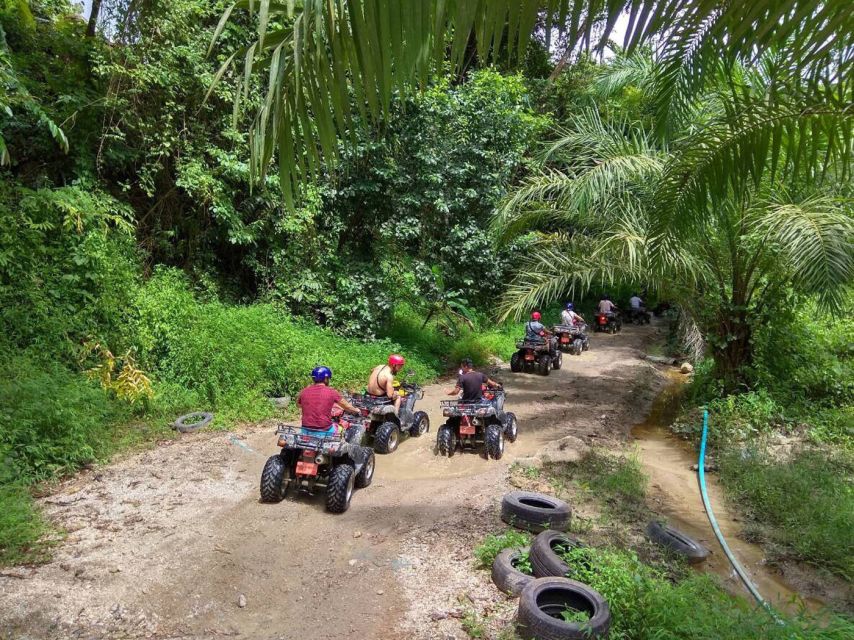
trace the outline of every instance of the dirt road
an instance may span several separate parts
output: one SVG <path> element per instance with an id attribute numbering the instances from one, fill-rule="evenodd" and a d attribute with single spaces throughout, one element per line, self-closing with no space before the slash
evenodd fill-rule
<path id="1" fill-rule="evenodd" d="M 368 639 L 423 638 L 465 638 L 458 618 L 470 610 L 483 614 L 514 606 L 495 590 L 485 572 L 473 571 L 472 546 L 488 532 L 498 528 L 497 507 L 506 485 L 507 468 L 517 459 L 534 454 L 548 443 L 572 433 L 586 443 L 622 442 L 633 424 L 641 422 L 661 382 L 659 373 L 637 355 L 658 329 L 654 327 L 630 327 L 618 336 L 594 335 L 591 350 L 578 357 L 564 356 L 564 367 L 546 377 L 497 371 L 508 391 L 506 408 L 519 416 L 520 436 L 498 463 L 468 452 L 441 459 L 434 452 L 436 427 L 442 422 L 439 404 L 450 384 L 429 386 L 422 407 L 430 414 L 431 430 L 425 437 L 405 439 L 393 455 L 379 456 L 373 485 L 355 493 L 350 511 L 337 517 L 324 512 L 322 499 L 290 498 L 277 506 L 258 503 L 258 479 L 263 463 L 276 449 L 271 426 L 257 426 L 235 434 L 195 434 L 76 477 L 43 502 L 47 515 L 68 532 L 49 564 L 0 577 L 0 638 L 240 638 L 313 640 L 356 637 Z"/>

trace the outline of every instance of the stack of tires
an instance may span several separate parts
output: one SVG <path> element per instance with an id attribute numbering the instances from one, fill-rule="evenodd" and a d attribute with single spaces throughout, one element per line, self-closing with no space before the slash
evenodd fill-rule
<path id="1" fill-rule="evenodd" d="M 583 544 L 565 533 L 570 524 L 571 510 L 567 503 L 545 494 L 517 491 L 505 495 L 502 504 L 501 518 L 512 526 L 538 534 L 529 548 L 505 549 L 495 559 L 492 570 L 492 579 L 501 590 L 520 599 L 516 624 L 519 635 L 527 640 L 571 640 L 585 638 L 607 638 L 611 617 L 608 604 L 601 595 L 588 586 L 571 579 L 572 570 L 557 552 L 558 547 L 572 548 Z M 533 577 L 520 570 L 518 565 L 526 558 L 533 572 Z M 566 612 L 578 612 L 585 621 L 579 622 L 567 620 Z"/>

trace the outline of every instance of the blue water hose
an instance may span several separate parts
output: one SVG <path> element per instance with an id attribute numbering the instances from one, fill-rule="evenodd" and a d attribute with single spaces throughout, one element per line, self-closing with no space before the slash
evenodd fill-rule
<path id="1" fill-rule="evenodd" d="M 725 540 L 716 520 L 707 494 L 704 469 L 708 427 L 708 410 L 704 408 L 703 419 L 703 426 L 698 464 L 698 481 L 704 507 L 716 537 L 735 571 L 745 586 L 758 603 L 764 607 L 778 623 L 782 623 L 769 604 L 762 596 L 736 558 Z"/>

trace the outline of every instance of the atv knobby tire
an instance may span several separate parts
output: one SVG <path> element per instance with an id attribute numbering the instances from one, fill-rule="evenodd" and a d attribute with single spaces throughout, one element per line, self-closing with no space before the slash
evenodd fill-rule
<path id="1" fill-rule="evenodd" d="M 444 424 L 438 429 L 437 436 L 437 446 L 439 454 L 451 457 L 456 449 L 457 441 L 455 430 L 449 424 Z"/>
<path id="2" fill-rule="evenodd" d="M 521 372 L 523 368 L 523 355 L 517 351 L 512 354 L 510 361 L 510 368 L 512 372 Z"/>
<path id="3" fill-rule="evenodd" d="M 663 524 L 657 521 L 651 521 L 646 528 L 647 537 L 654 542 L 666 547 L 678 555 L 682 556 L 691 564 L 697 564 L 703 562 L 709 556 L 709 551 L 692 538 L 672 527 Z"/>
<path id="4" fill-rule="evenodd" d="M 537 364 L 538 373 L 541 375 L 548 376 L 550 372 L 551 368 L 551 357 L 547 355 L 541 357 Z"/>
<path id="5" fill-rule="evenodd" d="M 287 472 L 287 466 L 281 455 L 274 455 L 268 459 L 262 471 L 260 483 L 260 493 L 261 501 L 265 503 L 276 503 L 280 502 L 284 499 L 287 487 L 284 484 L 285 476 Z"/>
<path id="6" fill-rule="evenodd" d="M 426 412 L 418 411 L 414 414 L 412 426 L 409 431 L 410 435 L 414 437 L 418 437 L 429 431 L 430 424 L 429 417 Z"/>
<path id="7" fill-rule="evenodd" d="M 572 346 L 572 353 L 575 355 L 581 355 L 583 348 L 583 341 L 578 338 L 573 341 Z"/>
<path id="8" fill-rule="evenodd" d="M 518 422 L 515 413 L 509 412 L 505 414 L 504 421 L 504 431 L 506 439 L 511 443 L 515 442 L 518 436 Z"/>
<path id="9" fill-rule="evenodd" d="M 326 489 L 326 510 L 332 513 L 344 513 L 349 507 L 355 484 L 355 472 L 353 467 L 348 464 L 338 464 L 331 470 Z"/>
<path id="10" fill-rule="evenodd" d="M 394 453 L 400 441 L 400 431 L 397 425 L 392 422 L 383 422 L 377 429 L 374 437 L 373 448 L 377 453 L 384 454 Z"/>
<path id="11" fill-rule="evenodd" d="M 368 458 L 363 465 L 360 471 L 356 474 L 355 483 L 355 488 L 366 488 L 371 484 L 375 468 L 375 455 L 373 450 L 369 450 Z"/>
<path id="12" fill-rule="evenodd" d="M 554 357 L 552 361 L 552 368 L 555 370 L 560 370 L 562 365 L 562 358 L 563 352 L 558 351 Z"/>
<path id="13" fill-rule="evenodd" d="M 548 529 L 564 531 L 569 527 L 571 511 L 569 506 L 566 502 L 545 494 L 533 492 L 515 491 L 505 495 L 502 500 L 501 519 L 512 526 L 527 531 L 538 532 Z"/>
<path id="14" fill-rule="evenodd" d="M 501 551 L 496 557 L 493 563 L 491 576 L 494 583 L 500 590 L 512 596 L 518 596 L 526 585 L 533 580 L 533 576 L 525 574 L 517 568 L 517 564 L 524 553 L 528 552 L 528 548 L 508 548 Z"/>
<path id="15" fill-rule="evenodd" d="M 504 433 L 503 426 L 499 424 L 494 423 L 486 426 L 485 433 L 485 447 L 488 458 L 499 460 L 503 456 L 505 444 L 504 441 Z"/>
<path id="16" fill-rule="evenodd" d="M 551 577 L 532 580 L 523 588 L 520 597 L 516 628 L 521 637 L 527 640 L 569 640 L 606 638 L 610 629 L 611 616 L 608 604 L 602 596 L 587 585 L 564 578 Z M 565 622 L 560 614 L 568 608 L 586 612 L 590 618 L 584 622 Z"/>
<path id="17" fill-rule="evenodd" d="M 583 543 L 569 536 L 563 532 L 549 529 L 539 533 L 531 544 L 529 557 L 535 577 L 568 577 L 571 573 L 572 569 L 557 552 L 560 547 L 568 548 L 584 547 Z"/>

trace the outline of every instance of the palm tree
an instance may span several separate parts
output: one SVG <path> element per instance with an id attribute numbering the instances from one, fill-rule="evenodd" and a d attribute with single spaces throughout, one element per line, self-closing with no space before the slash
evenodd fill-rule
<path id="1" fill-rule="evenodd" d="M 226 10 L 213 37 L 215 43 L 235 12 L 248 11 L 257 21 L 257 40 L 225 55 L 214 85 L 238 62 L 242 62 L 244 95 L 255 75 L 267 79 L 266 101 L 255 119 L 250 142 L 253 175 L 260 180 L 278 151 L 281 188 L 290 203 L 300 178 L 317 171 L 322 161 L 334 162 L 339 137 L 346 139 L 353 133 L 352 108 L 377 121 L 386 116 L 392 95 L 426 83 L 432 69 L 447 58 L 458 71 L 473 44 L 482 60 L 501 50 L 519 61 L 536 21 L 543 20 L 547 38 L 555 28 L 564 34 L 571 47 L 603 49 L 621 14 L 628 17 L 624 43 L 629 53 L 646 44 L 653 45 L 662 70 L 657 82 L 656 110 L 662 130 L 684 119 L 692 98 L 704 90 L 722 69 L 753 60 L 768 51 L 785 48 L 785 63 L 779 70 L 800 81 L 807 97 L 831 84 L 851 96 L 854 17 L 847 0 L 756 0 L 752 2 L 714 2 L 702 0 L 391 0 L 240 0 Z M 785 140 L 774 134 L 760 150 L 767 157 L 778 155 Z"/>
<path id="2" fill-rule="evenodd" d="M 678 301 L 709 342 L 719 376 L 731 387 L 738 384 L 752 355 L 752 332 L 767 316 L 763 314 L 790 289 L 817 296 L 828 309 L 839 309 L 844 291 L 854 280 L 854 225 L 848 168 L 851 146 L 842 132 L 853 115 L 833 99 L 809 108 L 787 109 L 792 93 L 769 100 L 772 90 L 782 94 L 787 87 L 771 70 L 774 62 L 764 58 L 756 71 L 737 67 L 719 85 L 688 105 L 679 130 L 663 137 L 659 127 L 627 122 L 604 122 L 595 109 L 577 116 L 548 151 L 541 172 L 527 180 L 504 204 L 494 223 L 505 236 L 539 231 L 538 245 L 505 295 L 503 315 L 521 316 L 527 309 L 610 282 L 648 283 Z M 653 101 L 662 67 L 654 62 L 620 59 L 606 68 L 598 83 L 601 91 L 616 91 L 628 81 L 647 88 Z M 761 152 L 762 144 L 780 149 L 769 157 Z M 766 136 L 785 138 L 775 144 Z"/>

